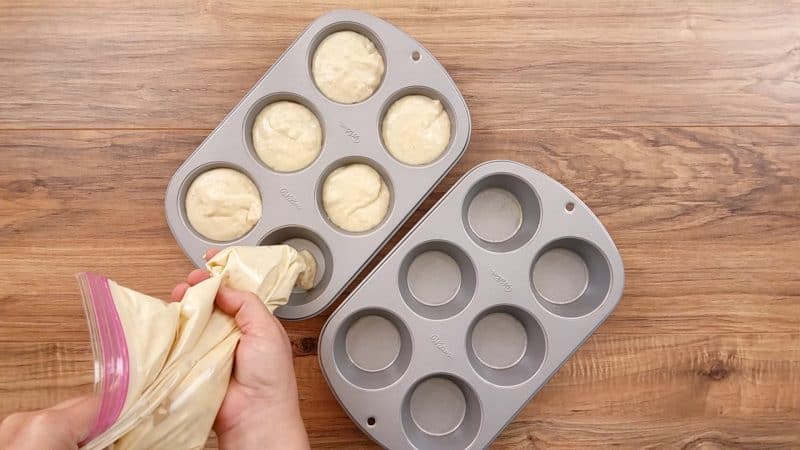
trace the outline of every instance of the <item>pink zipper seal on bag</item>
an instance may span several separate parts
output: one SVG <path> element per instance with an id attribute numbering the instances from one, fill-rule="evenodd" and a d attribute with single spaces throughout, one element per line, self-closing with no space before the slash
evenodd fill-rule
<path id="1" fill-rule="evenodd" d="M 93 273 L 79 273 L 77 276 L 80 282 L 90 328 L 93 329 L 93 339 L 100 342 L 92 342 L 95 353 L 99 351 L 100 355 L 95 354 L 95 362 L 100 365 L 100 384 L 99 389 L 101 396 L 98 416 L 87 437 L 82 444 L 87 443 L 111 427 L 118 419 L 124 407 L 128 391 L 129 377 L 129 355 L 123 327 L 106 277 Z"/>

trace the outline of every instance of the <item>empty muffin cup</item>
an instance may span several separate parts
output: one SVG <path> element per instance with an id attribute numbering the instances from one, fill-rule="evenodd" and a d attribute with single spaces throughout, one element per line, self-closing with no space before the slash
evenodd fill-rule
<path id="1" fill-rule="evenodd" d="M 477 236 L 486 242 L 493 243 L 506 241 L 515 235 L 522 225 L 522 208 L 515 195 L 505 189 L 497 188 L 488 188 L 477 193 L 470 203 L 468 214 L 469 225 Z"/>
<path id="2" fill-rule="evenodd" d="M 422 431 L 435 436 L 442 436 L 454 432 L 462 422 L 466 413 L 466 400 L 462 391 L 453 381 L 443 377 L 433 377 L 420 382 L 412 392 L 409 404 L 409 409 L 412 420 Z"/>
<path id="3" fill-rule="evenodd" d="M 350 316 L 337 332 L 334 345 L 334 358 L 339 372 L 352 383 L 364 389 L 376 389 L 390 385 L 400 377 L 408 367 L 412 353 L 411 337 L 405 324 L 391 312 L 375 308 L 369 308 Z"/>
<path id="4" fill-rule="evenodd" d="M 529 241 L 539 226 L 540 208 L 538 197 L 528 183 L 510 174 L 494 174 L 480 181 L 465 196 L 462 218 L 469 235 L 478 245 L 490 251 L 507 252 L 518 248 Z"/>
<path id="5" fill-rule="evenodd" d="M 406 397 L 401 414 L 405 433 L 415 447 L 423 449 L 446 448 L 466 448 L 476 435 L 480 426 L 480 405 L 476 395 L 469 385 L 460 379 L 448 374 L 435 374 L 419 381 L 410 390 Z"/>
<path id="6" fill-rule="evenodd" d="M 527 334 L 523 325 L 513 316 L 504 312 L 494 312 L 486 315 L 476 323 L 472 333 L 471 340 L 472 350 L 476 356 L 484 365 L 496 369 L 506 369 L 515 365 L 521 360 L 525 353 L 527 346 Z"/>
<path id="7" fill-rule="evenodd" d="M 436 320 L 440 320 L 453 316 L 465 308 L 474 295 L 476 280 L 474 265 L 464 251 L 451 243 L 440 241 L 429 241 L 418 246 L 407 255 L 400 267 L 399 276 L 400 293 L 407 305 L 419 315 Z"/>
<path id="8" fill-rule="evenodd" d="M 461 272 L 457 262 L 446 253 L 436 250 L 431 250 L 421 253 L 412 260 L 409 266 L 407 278 L 409 291 L 419 302 L 429 306 L 441 306 L 454 299 L 461 286 Z"/>
<path id="9" fill-rule="evenodd" d="M 581 256 L 574 251 L 566 248 L 552 248 L 541 255 L 533 266 L 532 277 L 533 284 L 544 300 L 557 304 L 566 304 L 578 299 L 585 291 L 588 285 L 589 275 L 587 265 Z"/>
<path id="10" fill-rule="evenodd" d="M 611 267 L 607 259 L 594 244 L 580 238 L 562 238 L 548 244 L 537 254 L 531 267 L 531 284 L 536 298 L 540 304 L 553 313 L 565 317 L 579 317 L 589 314 L 600 306 L 608 294 L 611 283 Z"/>
<path id="11" fill-rule="evenodd" d="M 499 305 L 482 312 L 470 326 L 467 335 L 467 351 L 469 361 L 478 374 L 491 383 L 503 386 L 517 385 L 531 378 L 541 366 L 546 350 L 546 342 L 541 325 L 531 314 L 517 307 L 509 305 Z"/>
<path id="12" fill-rule="evenodd" d="M 367 315 L 356 320 L 347 330 L 345 338 L 345 348 L 348 356 L 355 366 L 365 371 L 376 372 L 386 369 L 395 361 L 399 354 L 401 346 L 400 333 L 392 322 L 378 315 Z"/>

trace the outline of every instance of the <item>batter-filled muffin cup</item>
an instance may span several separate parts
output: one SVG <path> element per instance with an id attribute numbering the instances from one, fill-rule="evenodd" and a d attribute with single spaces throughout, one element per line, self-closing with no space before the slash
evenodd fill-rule
<path id="1" fill-rule="evenodd" d="M 267 167 L 280 172 L 291 172 L 303 169 L 311 164 L 320 153 L 322 145 L 322 131 L 319 120 L 310 109 L 298 103 L 290 101 L 277 101 L 264 107 L 256 117 L 253 124 L 252 133 L 253 146 L 258 156 Z"/>
<path id="2" fill-rule="evenodd" d="M 363 35 L 353 31 L 340 31 L 331 34 L 321 41 L 315 51 L 312 61 L 312 75 L 317 86 L 324 95 L 330 99 L 340 103 L 351 104 L 360 102 L 370 97 L 380 84 L 385 70 L 383 57 L 370 39 Z"/>
<path id="3" fill-rule="evenodd" d="M 380 173 L 368 165 L 361 163 L 356 163 L 340 167 L 331 172 L 324 181 L 322 191 L 322 199 L 325 212 L 332 223 L 343 230 L 350 232 L 363 232 L 371 230 L 381 223 L 389 210 L 391 195 L 389 188 Z"/>
<path id="4" fill-rule="evenodd" d="M 410 165 L 422 165 L 430 163 L 439 158 L 447 148 L 451 137 L 451 125 L 449 115 L 440 101 L 424 95 L 407 95 L 394 102 L 388 109 L 382 121 L 382 136 L 385 147 L 394 158 L 403 163 Z"/>
<path id="5" fill-rule="evenodd" d="M 206 238 L 217 241 L 230 241 L 243 236 L 252 229 L 261 217 L 262 211 L 261 198 L 257 187 L 247 176 L 236 170 L 228 168 L 215 168 L 202 173 L 195 178 L 186 193 L 185 208 L 187 219 L 194 230 Z"/>

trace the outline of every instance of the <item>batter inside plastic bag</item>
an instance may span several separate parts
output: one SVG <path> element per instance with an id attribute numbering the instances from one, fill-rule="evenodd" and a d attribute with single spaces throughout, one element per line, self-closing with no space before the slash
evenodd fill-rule
<path id="1" fill-rule="evenodd" d="M 189 288 L 180 302 L 166 302 L 129 289 L 107 279 L 109 291 L 124 331 L 128 362 L 127 393 L 120 413 L 111 426 L 90 439 L 83 448 L 88 449 L 193 449 L 203 448 L 227 389 L 230 378 L 235 348 L 241 335 L 232 318 L 214 307 L 216 294 L 221 285 L 255 293 L 271 311 L 287 302 L 296 283 L 307 289 L 308 280 L 313 280 L 316 267 L 313 257 L 285 245 L 253 247 L 230 247 L 218 253 L 206 265 L 211 277 Z"/>

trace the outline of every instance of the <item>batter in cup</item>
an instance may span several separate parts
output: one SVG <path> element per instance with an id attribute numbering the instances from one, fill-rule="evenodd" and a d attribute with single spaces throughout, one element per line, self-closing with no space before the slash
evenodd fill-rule
<path id="1" fill-rule="evenodd" d="M 262 207 L 259 191 L 253 182 L 245 174 L 229 168 L 217 168 L 205 172 L 196 177 L 187 191 L 185 202 L 185 207 L 187 218 L 194 230 L 206 238 L 217 241 L 229 241 L 239 238 L 251 230 L 261 217 Z"/>
<path id="2" fill-rule="evenodd" d="M 352 31 L 339 31 L 327 36 L 318 46 L 314 54 L 312 62 L 312 72 L 315 83 L 322 93 L 331 100 L 341 103 L 350 104 L 362 101 L 371 96 L 381 82 L 384 72 L 384 62 L 380 53 L 369 39 L 363 35 Z"/>
<path id="3" fill-rule="evenodd" d="M 281 172 L 292 172 L 305 168 L 315 160 L 321 151 L 322 143 L 322 131 L 319 121 L 312 111 L 299 103 L 288 101 L 279 101 L 267 105 L 255 118 L 252 131 L 252 138 L 255 151 L 264 164 L 274 170 Z"/>
<path id="4" fill-rule="evenodd" d="M 362 232 L 370 230 L 377 226 L 384 218 L 388 212 L 391 196 L 387 185 L 380 174 L 374 169 L 366 164 L 356 163 L 338 168 L 329 174 L 324 182 L 322 195 L 324 209 L 330 220 L 341 229 L 351 232 Z"/>
<path id="5" fill-rule="evenodd" d="M 382 124 L 382 135 L 385 146 L 391 155 L 401 162 L 411 165 L 422 165 L 430 163 L 439 158 L 446 149 L 449 143 L 451 134 L 451 126 L 449 116 L 440 101 L 423 95 L 408 95 L 399 99 L 392 104 L 384 117 Z"/>

